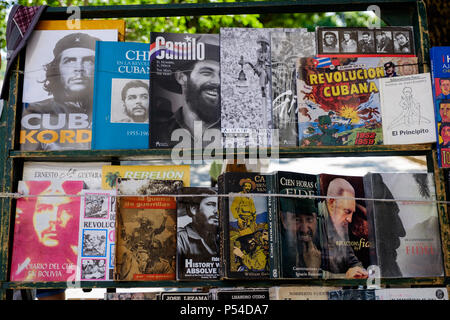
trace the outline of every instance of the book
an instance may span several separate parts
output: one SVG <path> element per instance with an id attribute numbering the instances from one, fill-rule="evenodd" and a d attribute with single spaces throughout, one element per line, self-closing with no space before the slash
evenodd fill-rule
<path id="1" fill-rule="evenodd" d="M 79 195 L 83 188 L 83 181 L 76 181 L 47 180 L 49 181 L 18 181 L 18 192 L 26 196 L 17 199 L 13 242 L 10 281 L 31 281 L 35 282 L 62 281 L 74 281 L 76 273 L 79 223 L 80 219 L 80 199 Z"/>
<path id="2" fill-rule="evenodd" d="M 105 300 L 157 300 L 159 292 L 116 292 L 114 293 L 105 293 Z"/>
<path id="3" fill-rule="evenodd" d="M 188 149 L 201 149 L 211 144 L 221 147 L 220 130 L 220 90 L 219 34 L 191 34 L 159 32 L 150 32 L 150 133 L 149 144 L 150 148 L 166 148 L 178 146 Z M 217 137 L 215 141 L 211 142 L 210 134 Z"/>
<path id="4" fill-rule="evenodd" d="M 224 137 L 224 146 L 229 147 L 270 147 L 272 143 L 272 130 L 274 126 L 272 118 L 271 69 L 271 43 L 270 34 L 274 31 L 295 31 L 299 29 L 267 28 L 220 28 L 220 53 L 221 75 L 221 131 Z"/>
<path id="5" fill-rule="evenodd" d="M 184 186 L 189 186 L 190 182 L 190 165 L 174 165 L 176 166 L 168 165 L 107 165 L 102 167 L 102 189 L 106 190 L 115 188 L 117 178 L 144 179 L 167 180 L 182 180 Z"/>
<path id="6" fill-rule="evenodd" d="M 226 172 L 219 176 L 218 185 L 220 195 L 227 195 L 235 193 L 240 195 L 224 196 L 219 204 L 221 240 L 220 238 L 223 279 L 264 279 L 270 277 L 268 222 L 268 196 L 251 196 L 250 194 L 269 193 L 271 175 L 267 174 L 244 172 Z"/>
<path id="7" fill-rule="evenodd" d="M 375 199 L 367 201 L 368 218 L 374 229 L 373 237 L 375 245 L 372 256 L 373 264 L 379 266 L 381 278 L 428 277 L 438 277 L 444 275 L 442 253 L 437 208 L 435 203 L 436 195 L 433 174 L 429 173 L 367 173 L 364 177 L 364 186 L 368 198 Z"/>
<path id="8" fill-rule="evenodd" d="M 179 192 L 186 197 L 177 197 L 177 249 L 176 266 L 177 280 L 218 280 L 220 276 L 220 256 L 218 198 L 216 188 L 196 187 L 185 187 Z"/>
<path id="9" fill-rule="evenodd" d="M 431 47 L 430 51 L 431 69 L 433 96 L 433 100 L 435 108 L 436 138 L 438 161 L 439 167 L 446 168 L 450 167 L 450 113 L 447 111 L 450 111 L 450 78 L 449 74 L 450 70 L 450 47 Z"/>
<path id="10" fill-rule="evenodd" d="M 322 277 L 322 270 L 325 264 L 325 250 L 323 240 L 323 217 L 319 215 L 316 198 L 295 197 L 283 197 L 279 196 L 277 202 L 278 214 L 275 222 L 276 234 L 270 233 L 271 238 L 273 237 L 275 243 L 274 247 L 279 246 L 279 252 L 274 252 L 275 260 L 280 260 L 274 265 L 279 265 L 280 278 L 318 278 Z M 277 193 L 281 194 L 305 196 L 309 195 L 318 196 L 319 192 L 318 180 L 316 175 L 282 171 L 278 171 L 276 177 L 277 189 Z"/>
<path id="11" fill-rule="evenodd" d="M 297 83 L 299 146 L 330 145 L 377 145 L 383 143 L 381 110 L 378 78 L 402 75 L 418 74 L 417 57 L 367 57 L 361 56 L 348 58 L 328 56 L 330 57 L 314 57 L 300 58 L 297 62 Z"/>
<path id="12" fill-rule="evenodd" d="M 328 300 L 377 300 L 376 297 L 376 290 L 374 289 L 341 289 L 337 290 L 332 290 L 328 292 Z"/>
<path id="13" fill-rule="evenodd" d="M 78 234 L 78 247 L 77 270 L 76 281 L 113 281 L 115 244 L 116 218 L 116 203 L 115 190 L 82 190 L 81 195 L 81 199 L 80 226 Z"/>
<path id="14" fill-rule="evenodd" d="M 270 300 L 328 300 L 328 292 L 335 290 L 339 290 L 338 287 L 310 286 L 274 286 L 269 288 L 269 296 Z"/>
<path id="15" fill-rule="evenodd" d="M 25 161 L 23 167 L 22 180 L 82 180 L 84 183 L 84 189 L 101 189 L 102 181 L 102 167 L 105 165 L 111 165 L 111 162 L 47 162 Z"/>
<path id="16" fill-rule="evenodd" d="M 210 300 L 210 296 L 209 292 L 160 292 L 158 296 L 158 300 L 182 301 L 199 301 Z"/>
<path id="17" fill-rule="evenodd" d="M 236 287 L 232 288 L 211 288 L 209 291 L 210 296 L 210 300 L 269 300 L 269 288 L 261 288 Z"/>
<path id="18" fill-rule="evenodd" d="M 22 99 L 23 105 L 20 136 L 19 141 L 21 150 L 29 151 L 36 150 L 89 150 L 91 146 L 92 132 L 91 133 L 95 58 L 95 42 L 100 40 L 107 41 L 118 41 L 118 29 L 102 29 L 99 25 L 99 29 L 71 30 L 34 30 L 27 44 L 25 59 L 23 93 Z"/>
<path id="19" fill-rule="evenodd" d="M 325 264 L 324 269 L 329 272 L 324 277 L 337 278 L 368 278 L 367 268 L 371 265 L 370 254 L 370 250 L 373 245 L 370 241 L 370 233 L 366 204 L 364 200 L 365 196 L 364 189 L 363 177 L 359 176 L 338 175 L 326 174 L 323 173 L 318 175 L 321 200 L 318 205 L 319 213 L 324 222 L 323 239 L 325 255 Z"/>
<path id="20" fill-rule="evenodd" d="M 383 78 L 379 79 L 380 102 L 382 119 L 383 139 L 383 143 L 387 145 L 394 144 L 404 144 L 431 143 L 436 142 L 434 109 L 430 73 L 423 73 L 415 75 L 401 76 L 393 78 Z"/>
<path id="21" fill-rule="evenodd" d="M 448 300 L 448 292 L 446 287 L 432 287 L 428 288 L 399 288 L 379 289 L 375 290 L 376 300 Z"/>
<path id="22" fill-rule="evenodd" d="M 317 47 L 318 55 L 328 55 L 330 54 L 349 57 L 358 56 L 391 56 L 395 55 L 402 56 L 415 56 L 415 51 L 414 35 L 412 26 L 396 27 L 398 26 L 378 27 L 375 29 L 371 29 L 363 27 L 327 27 L 317 26 L 316 31 Z"/>
<path id="23" fill-rule="evenodd" d="M 96 47 L 95 74 L 93 103 L 92 150 L 117 149 L 147 149 L 149 137 L 149 91 L 150 61 L 149 45 L 144 43 L 126 42 L 96 41 Z"/>
<path id="24" fill-rule="evenodd" d="M 296 114 L 297 106 L 296 76 L 295 65 L 298 58 L 303 57 L 314 56 L 316 52 L 315 39 L 315 32 L 307 32 L 307 29 L 298 29 L 297 32 L 272 31 L 270 35 L 271 47 L 271 71 L 272 75 L 271 80 L 272 109 L 273 121 L 273 129 L 278 129 L 279 146 L 286 147 L 295 147 L 298 143 L 298 135 Z"/>
<path id="25" fill-rule="evenodd" d="M 175 280 L 176 256 L 176 197 L 157 196 L 163 194 L 172 194 L 176 195 L 184 183 L 180 180 L 152 180 L 148 179 L 142 180 L 122 178 L 117 178 L 117 191 L 118 199 L 116 225 L 116 250 L 115 281 L 140 281 Z"/>

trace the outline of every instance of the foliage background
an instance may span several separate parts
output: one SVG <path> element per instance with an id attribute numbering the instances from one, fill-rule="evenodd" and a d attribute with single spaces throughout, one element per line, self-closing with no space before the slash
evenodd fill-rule
<path id="1" fill-rule="evenodd" d="M 218 33 L 221 27 L 251 27 L 255 28 L 266 27 L 305 27 L 312 31 L 318 26 L 367 26 L 368 21 L 373 21 L 374 15 L 369 12 L 347 12 L 343 13 L 303 13 L 269 14 L 233 15 L 213 16 L 203 16 L 140 18 L 126 18 L 126 41 L 149 42 L 149 31 L 166 32 L 209 33 Z M 78 6 L 128 5 L 144 4 L 167 4 L 192 3 L 244 2 L 231 0 L 150 0 L 145 2 L 136 0 L 49 0 L 0 0 L 0 45 L 2 60 L 0 75 L 1 80 L 6 64 L 6 25 L 10 8 L 15 4 L 34 6 L 44 4 L 57 7 Z M 246 2 L 255 2 L 255 0 L 246 0 Z"/>

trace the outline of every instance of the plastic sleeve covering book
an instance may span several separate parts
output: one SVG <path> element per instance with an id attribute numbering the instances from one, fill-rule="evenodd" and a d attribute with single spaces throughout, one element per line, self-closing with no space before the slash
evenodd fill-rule
<path id="1" fill-rule="evenodd" d="M 374 230 L 375 244 L 375 254 L 371 254 L 373 262 L 379 266 L 382 278 L 423 277 L 438 277 L 444 275 L 438 215 L 435 203 L 431 202 L 436 199 L 435 189 L 432 174 L 422 173 L 369 173 L 364 176 L 365 189 L 372 199 L 387 199 L 387 201 L 368 201 L 368 216 Z M 389 199 L 398 199 L 398 201 L 389 201 Z"/>
<path id="2" fill-rule="evenodd" d="M 80 194 L 83 188 L 83 181 L 68 181 L 19 181 L 18 192 L 27 195 L 31 195 L 35 197 L 25 197 L 17 199 L 10 281 L 75 281 L 76 272 L 80 205 L 80 197 L 74 196 Z M 70 197 L 64 195 L 75 195 Z"/>
<path id="3" fill-rule="evenodd" d="M 183 184 L 181 180 L 142 180 L 118 178 L 117 195 L 137 195 L 118 197 L 116 236 L 116 251 L 115 280 L 122 281 L 131 281 L 175 280 L 176 256 L 176 197 L 150 196 L 154 194 L 172 194 L 176 195 Z"/>
<path id="4" fill-rule="evenodd" d="M 23 106 L 20 136 L 20 149 L 28 151 L 37 150 L 91 150 L 92 134 L 92 120 L 93 94 L 95 70 L 95 41 L 117 41 L 119 25 L 116 29 L 103 29 L 98 25 L 98 29 L 60 30 L 34 30 L 27 44 L 25 58 L 23 92 L 22 98 Z"/>
<path id="5" fill-rule="evenodd" d="M 148 149 L 149 121 L 149 44 L 129 42 L 116 42 L 96 41 L 96 57 L 93 111 L 93 138 L 92 149 Z"/>

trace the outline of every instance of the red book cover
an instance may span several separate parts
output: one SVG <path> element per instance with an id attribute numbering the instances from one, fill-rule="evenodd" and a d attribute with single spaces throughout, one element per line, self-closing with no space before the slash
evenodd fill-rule
<path id="1" fill-rule="evenodd" d="M 80 206 L 80 197 L 67 195 L 78 195 L 83 188 L 83 181 L 19 181 L 18 192 L 32 197 L 22 197 L 17 200 L 10 281 L 65 281 L 74 276 L 76 271 Z"/>

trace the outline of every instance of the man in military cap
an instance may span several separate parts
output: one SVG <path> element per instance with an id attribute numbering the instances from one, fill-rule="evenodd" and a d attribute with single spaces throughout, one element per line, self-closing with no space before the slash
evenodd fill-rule
<path id="1" fill-rule="evenodd" d="M 81 142 L 73 143 L 75 137 L 67 133 L 67 129 L 74 129 L 69 126 L 69 122 L 76 123 L 76 127 L 90 130 L 91 126 L 95 56 L 95 45 L 100 39 L 84 33 L 72 33 L 60 39 L 56 44 L 53 50 L 54 59 L 44 67 L 47 76 L 43 82 L 43 89 L 53 96 L 48 99 L 27 105 L 22 117 L 32 114 L 49 115 L 52 128 L 43 128 L 54 130 L 60 137 L 62 129 L 66 131 L 66 136 L 54 142 L 44 143 L 32 143 L 28 139 L 22 149 L 29 150 L 39 150 L 90 149 L 90 133 Z M 29 125 L 38 127 L 43 119 L 35 116 L 27 120 Z M 59 118 L 62 114 L 67 115 L 64 122 Z M 70 113 L 73 121 L 68 120 Z"/>
<path id="2" fill-rule="evenodd" d="M 208 35 L 204 34 L 198 39 L 196 43 L 204 43 L 205 49 L 205 56 L 203 60 L 188 60 L 174 67 L 174 73 L 169 79 L 165 78 L 160 78 L 160 86 L 164 89 L 175 94 L 181 94 L 182 104 L 173 114 L 168 113 L 172 109 L 172 103 L 169 99 L 170 97 L 156 97 L 151 101 L 156 101 L 151 107 L 151 147 L 171 147 L 177 144 L 178 140 L 173 142 L 171 139 L 172 132 L 180 128 L 185 129 L 185 133 L 189 135 L 192 142 L 196 139 L 200 140 L 200 146 L 202 137 L 194 137 L 194 124 L 202 127 L 202 133 L 208 129 L 220 129 L 220 66 L 219 41 L 217 35 Z M 166 114 L 166 119 L 164 119 L 164 114 Z"/>
<path id="3" fill-rule="evenodd" d="M 313 199 L 300 199 L 280 198 L 282 230 L 281 234 L 283 263 L 283 275 L 289 277 L 315 277 L 319 276 L 319 269 L 322 264 L 322 245 L 321 245 L 317 213 L 317 208 Z"/>

